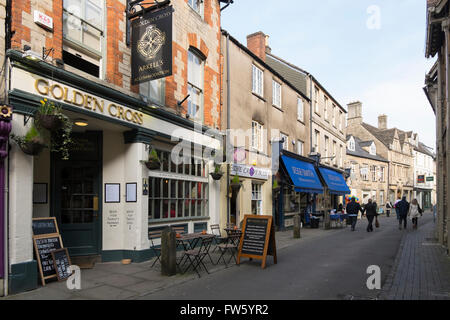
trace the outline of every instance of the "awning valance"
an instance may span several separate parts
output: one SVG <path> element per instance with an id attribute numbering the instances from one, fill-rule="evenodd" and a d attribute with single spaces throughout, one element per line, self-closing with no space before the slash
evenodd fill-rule
<path id="1" fill-rule="evenodd" d="M 342 174 L 336 171 L 322 167 L 319 167 L 319 171 L 323 179 L 327 185 L 330 193 L 332 194 L 343 195 L 350 194 L 351 192 Z"/>
<path id="2" fill-rule="evenodd" d="M 323 188 L 319 178 L 317 174 L 313 164 L 286 156 L 282 154 L 281 158 L 286 169 L 295 187 L 295 192 L 316 193 L 323 193 Z"/>

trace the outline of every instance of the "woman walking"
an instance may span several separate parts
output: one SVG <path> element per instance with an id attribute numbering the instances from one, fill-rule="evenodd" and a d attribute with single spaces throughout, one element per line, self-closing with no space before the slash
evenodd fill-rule
<path id="1" fill-rule="evenodd" d="M 421 216 L 422 216 L 422 210 L 419 205 L 417 199 L 413 199 L 410 204 L 408 215 L 412 220 L 413 225 L 413 229 L 417 229 L 418 217 Z"/>

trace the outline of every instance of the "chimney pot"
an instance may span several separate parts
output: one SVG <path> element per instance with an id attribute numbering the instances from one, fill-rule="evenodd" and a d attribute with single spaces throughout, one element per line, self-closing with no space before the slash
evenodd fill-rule
<path id="1" fill-rule="evenodd" d="M 382 130 L 386 130 L 387 128 L 387 115 L 386 115 L 383 114 L 378 117 L 378 128 Z"/>

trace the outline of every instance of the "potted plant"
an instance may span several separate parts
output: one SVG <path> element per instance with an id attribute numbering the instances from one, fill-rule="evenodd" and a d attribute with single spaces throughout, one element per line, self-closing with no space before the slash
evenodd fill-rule
<path id="1" fill-rule="evenodd" d="M 214 172 L 210 173 L 210 174 L 214 180 L 220 180 L 223 175 L 223 173 L 220 168 L 220 166 L 221 165 L 217 164 L 216 163 Z"/>
<path id="2" fill-rule="evenodd" d="M 230 184 L 230 185 L 234 192 L 235 191 L 239 191 L 239 189 L 240 189 L 242 185 L 238 176 L 239 175 L 235 175 L 232 180 Z"/>
<path id="3" fill-rule="evenodd" d="M 152 149 L 149 153 L 148 161 L 145 162 L 146 167 L 150 170 L 155 170 L 160 169 L 161 165 L 159 158 L 155 149 Z"/>
<path id="4" fill-rule="evenodd" d="M 48 130 L 53 131 L 59 130 L 63 126 L 63 122 L 60 116 L 61 112 L 61 106 L 57 105 L 53 102 L 45 98 L 39 102 L 41 102 L 39 109 L 35 112 L 35 120 L 38 127 L 42 127 Z"/>
<path id="5" fill-rule="evenodd" d="M 34 125 L 28 130 L 26 136 L 17 136 L 12 133 L 11 137 L 17 144 L 25 154 L 32 155 L 32 156 L 37 155 L 42 151 L 44 147 L 46 147 L 44 141 L 39 132 Z"/>

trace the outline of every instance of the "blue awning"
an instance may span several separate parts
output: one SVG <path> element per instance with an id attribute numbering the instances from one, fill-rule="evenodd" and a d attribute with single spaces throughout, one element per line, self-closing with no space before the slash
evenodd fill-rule
<path id="1" fill-rule="evenodd" d="M 332 194 L 343 195 L 350 194 L 351 192 L 345 181 L 345 180 L 342 174 L 333 170 L 321 167 L 319 169 L 320 173 L 327 185 L 330 193 Z"/>
<path id="2" fill-rule="evenodd" d="M 313 164 L 282 155 L 281 157 L 287 171 L 295 187 L 295 192 L 314 193 L 323 193 L 323 188 L 319 178 L 314 168 Z"/>

